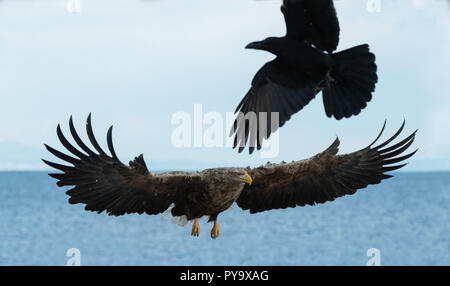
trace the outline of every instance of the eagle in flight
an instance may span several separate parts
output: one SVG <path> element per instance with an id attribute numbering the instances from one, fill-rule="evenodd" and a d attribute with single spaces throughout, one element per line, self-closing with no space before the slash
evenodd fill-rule
<path id="1" fill-rule="evenodd" d="M 68 164 L 65 165 L 43 160 L 48 165 L 62 172 L 48 174 L 56 179 L 58 187 L 73 186 L 67 193 L 70 204 L 85 204 L 85 210 L 117 216 L 133 213 L 155 215 L 169 210 L 174 217 L 182 217 L 193 222 L 191 235 L 198 236 L 200 231 L 198 219 L 205 216 L 214 223 L 211 233 L 211 238 L 218 238 L 220 230 L 217 219 L 218 215 L 229 208 L 235 201 L 240 208 L 253 214 L 269 210 L 325 203 L 341 196 L 354 194 L 358 190 L 391 177 L 387 172 L 398 169 L 406 165 L 403 161 L 414 155 L 417 150 L 406 155 L 402 155 L 414 141 L 416 131 L 396 144 L 390 144 L 403 131 L 405 121 L 395 134 L 383 143 L 374 146 L 383 132 L 385 125 L 373 143 L 359 151 L 342 155 L 337 155 L 340 142 L 338 138 L 324 151 L 306 160 L 275 164 L 270 163 L 256 168 L 217 168 L 207 169 L 200 172 L 178 172 L 150 173 L 141 154 L 126 165 L 119 160 L 113 146 L 111 126 L 107 133 L 107 143 L 109 155 L 99 145 L 93 133 L 90 113 L 86 125 L 87 136 L 94 150 L 86 145 L 80 138 L 73 125 L 72 116 L 69 121 L 70 132 L 77 146 L 72 145 L 63 134 L 59 124 L 57 128 L 57 135 L 61 143 L 71 155 L 65 154 L 45 144 L 45 148 L 51 153 Z"/>
<path id="2" fill-rule="evenodd" d="M 361 45 L 342 51 L 334 53 L 338 45 L 340 29 L 336 11 L 332 0 L 284 0 L 281 8 L 286 24 L 286 35 L 282 37 L 270 37 L 264 40 L 250 43 L 245 47 L 251 49 L 264 50 L 275 55 L 275 59 L 267 63 L 257 72 L 252 81 L 249 91 L 238 105 L 235 111 L 237 115 L 233 126 L 230 131 L 230 136 L 234 136 L 234 148 L 238 147 L 239 152 L 243 151 L 248 142 L 250 155 L 256 149 L 261 149 L 263 140 L 268 137 L 305 106 L 321 91 L 326 115 L 337 119 L 348 118 L 361 112 L 372 98 L 372 93 L 378 80 L 374 54 L 370 52 L 367 44 Z"/>

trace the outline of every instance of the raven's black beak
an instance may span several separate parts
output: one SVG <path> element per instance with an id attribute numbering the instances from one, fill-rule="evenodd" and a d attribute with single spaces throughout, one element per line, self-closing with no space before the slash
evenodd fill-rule
<path id="1" fill-rule="evenodd" d="M 249 49 L 263 49 L 263 45 L 262 42 L 253 42 L 251 43 L 250 43 L 244 48 Z"/>

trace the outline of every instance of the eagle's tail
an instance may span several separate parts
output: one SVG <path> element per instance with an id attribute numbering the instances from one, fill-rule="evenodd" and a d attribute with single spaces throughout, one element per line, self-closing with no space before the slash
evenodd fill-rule
<path id="1" fill-rule="evenodd" d="M 377 67 L 375 63 L 375 55 L 369 51 L 369 46 L 364 44 L 331 55 L 336 65 L 327 73 L 326 77 L 320 86 L 323 91 L 323 101 L 326 114 L 329 118 L 333 116 L 339 120 L 345 117 L 347 118 L 360 113 L 366 106 L 372 97 L 372 93 L 375 89 L 375 85 L 378 79 L 377 74 Z"/>

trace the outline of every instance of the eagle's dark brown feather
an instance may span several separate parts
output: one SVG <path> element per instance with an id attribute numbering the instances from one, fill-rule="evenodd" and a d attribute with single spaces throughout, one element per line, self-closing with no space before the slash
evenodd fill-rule
<path id="1" fill-rule="evenodd" d="M 254 178 L 254 183 L 250 186 L 245 187 L 237 201 L 238 206 L 253 213 L 274 209 L 311 205 L 332 201 L 336 198 L 353 193 L 372 184 L 378 184 L 384 179 L 393 177 L 385 173 L 402 167 L 406 164 L 392 165 L 405 160 L 414 155 L 416 151 L 400 157 L 395 157 L 402 153 L 413 143 L 416 131 L 400 142 L 390 147 L 384 148 L 402 132 L 404 126 L 404 122 L 396 134 L 379 146 L 372 147 L 377 140 L 367 147 L 359 151 L 343 155 L 337 155 L 339 143 L 338 139 L 325 151 L 307 160 L 281 164 L 270 164 L 254 169 L 249 172 Z M 379 134 L 378 140 L 385 127 Z"/>
<path id="2" fill-rule="evenodd" d="M 91 119 L 89 114 L 86 125 L 86 130 L 90 142 L 97 152 L 90 149 L 80 138 L 75 129 L 71 117 L 69 123 L 71 134 L 77 144 L 85 153 L 79 150 L 70 143 L 63 134 L 58 124 L 57 131 L 58 138 L 62 144 L 74 157 L 65 154 L 45 144 L 48 151 L 60 159 L 72 165 L 70 166 L 43 160 L 46 164 L 64 173 L 53 173 L 48 175 L 58 180 L 57 186 L 74 186 L 66 192 L 70 196 L 69 203 L 74 204 L 83 203 L 86 210 L 100 213 L 105 211 L 110 215 L 118 216 L 133 213 L 154 215 L 164 212 L 172 205 L 171 213 L 175 216 L 185 216 L 189 220 L 207 215 L 214 219 L 221 212 L 229 208 L 239 195 L 245 183 L 238 178 L 247 173 L 245 168 L 224 168 L 208 169 L 201 172 L 169 172 L 153 174 L 148 170 L 142 155 L 129 162 L 129 167 L 119 161 L 115 152 L 112 141 L 112 126 L 107 132 L 107 142 L 111 157 L 102 149 L 95 138 L 92 128 Z"/>
<path id="3" fill-rule="evenodd" d="M 64 172 L 57 174 L 49 174 L 58 180 L 57 186 L 75 186 L 66 193 L 70 196 L 69 203 L 74 204 L 81 203 L 86 204 L 85 210 L 100 212 L 106 211 L 110 215 L 123 215 L 127 213 L 150 214 L 158 214 L 168 209 L 171 204 L 176 202 L 188 181 L 192 186 L 196 181 L 190 173 L 170 174 L 170 180 L 164 180 L 164 175 L 154 175 L 149 172 L 141 154 L 130 162 L 130 166 L 126 166 L 117 159 L 112 142 L 112 128 L 108 132 L 108 147 L 112 156 L 106 154 L 97 142 L 92 131 L 91 120 L 89 115 L 86 127 L 89 140 L 99 154 L 93 151 L 82 142 L 75 129 L 71 118 L 69 123 L 71 134 L 78 146 L 87 154 L 83 153 L 73 146 L 64 136 L 58 124 L 57 131 L 58 137 L 65 148 L 78 158 L 72 157 L 62 153 L 47 145 L 47 150 L 59 158 L 73 165 L 69 166 L 58 164 L 44 160 L 47 165 Z"/>

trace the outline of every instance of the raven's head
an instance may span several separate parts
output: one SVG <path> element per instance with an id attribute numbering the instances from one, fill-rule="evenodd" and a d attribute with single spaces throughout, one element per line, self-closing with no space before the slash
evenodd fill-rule
<path id="1" fill-rule="evenodd" d="M 276 55 L 280 52 L 282 48 L 285 43 L 285 38 L 277 37 L 269 37 L 262 41 L 257 41 L 249 43 L 245 48 L 247 49 L 251 49 L 264 50 L 272 53 Z"/>

